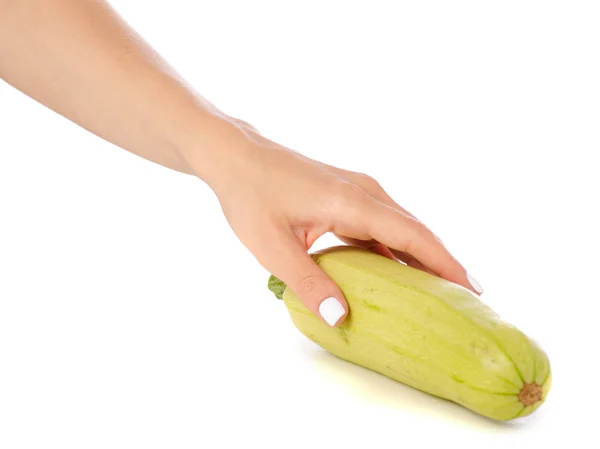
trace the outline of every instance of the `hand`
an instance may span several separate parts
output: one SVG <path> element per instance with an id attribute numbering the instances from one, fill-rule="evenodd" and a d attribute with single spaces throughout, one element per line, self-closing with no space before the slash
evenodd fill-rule
<path id="1" fill-rule="evenodd" d="M 307 252 L 321 235 L 331 231 L 347 243 L 369 248 L 477 291 L 469 282 L 466 272 L 437 239 L 422 223 L 392 200 L 373 178 L 319 163 L 264 138 L 251 125 L 227 116 L 194 90 L 147 44 L 118 15 L 105 0 L 79 0 L 10 2 L 0 1 L 0 77 L 44 105 L 106 140 L 133 153 L 166 167 L 202 178 L 215 192 L 234 231 L 265 268 L 286 283 L 312 311 L 333 326 L 341 323 L 349 310 L 340 290 L 311 259 Z"/>
<path id="2" fill-rule="evenodd" d="M 317 239 L 329 231 L 346 243 L 366 248 L 461 285 L 479 294 L 481 289 L 435 235 L 420 221 L 394 201 L 374 179 L 364 174 L 344 170 L 315 161 L 264 138 L 249 124 L 234 120 L 247 137 L 235 163 L 228 167 L 227 174 L 212 185 L 227 219 L 237 236 L 267 270 L 287 284 L 311 311 L 333 327 L 342 323 L 348 312 L 348 306 L 340 289 L 318 266 L 307 252 Z"/>

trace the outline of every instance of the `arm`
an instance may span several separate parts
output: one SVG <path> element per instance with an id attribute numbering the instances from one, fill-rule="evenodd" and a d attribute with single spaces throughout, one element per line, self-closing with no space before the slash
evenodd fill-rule
<path id="1" fill-rule="evenodd" d="M 292 288 L 311 311 L 333 326 L 342 322 L 348 311 L 342 292 L 308 256 L 307 251 L 321 235 L 331 231 L 345 242 L 365 247 L 447 279 L 480 294 L 481 288 L 427 227 L 397 203 L 369 176 L 336 168 L 305 157 L 263 137 L 250 126 L 221 112 L 191 88 L 102 0 L 0 0 L 0 77 L 34 99 L 102 138 L 128 151 L 166 167 L 201 178 L 213 189 L 233 230 L 264 267 Z"/>
<path id="2" fill-rule="evenodd" d="M 204 169 L 229 148 L 221 139 L 229 140 L 237 134 L 234 123 L 188 86 L 159 55 L 154 52 L 105 2 L 92 0 L 0 0 L 0 77 L 29 96 L 95 134 L 116 145 L 154 162 L 188 174 L 196 174 L 182 150 L 192 142 L 201 162 L 196 168 L 204 176 Z M 208 151 L 218 147 L 220 152 Z"/>

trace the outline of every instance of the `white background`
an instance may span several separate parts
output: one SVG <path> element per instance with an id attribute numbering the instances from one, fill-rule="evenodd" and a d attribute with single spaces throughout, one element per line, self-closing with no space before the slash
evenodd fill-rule
<path id="1" fill-rule="evenodd" d="M 199 91 L 227 112 L 251 122 L 269 137 L 319 160 L 372 174 L 398 202 L 424 220 L 486 288 L 483 300 L 538 341 L 550 355 L 555 380 L 548 400 L 532 417 L 501 425 L 332 357 L 303 337 L 293 326 L 283 305 L 267 290 L 267 274 L 232 234 L 211 191 L 202 182 L 152 164 L 98 139 L 7 86 L 0 83 L 0 448 L 109 448 L 335 447 L 539 447 L 551 442 L 598 448 L 598 279 L 598 152 L 600 148 L 600 17 L 596 1 L 429 2 L 121 1 L 113 4 Z M 314 249 L 339 243 L 328 236 L 318 241 Z"/>

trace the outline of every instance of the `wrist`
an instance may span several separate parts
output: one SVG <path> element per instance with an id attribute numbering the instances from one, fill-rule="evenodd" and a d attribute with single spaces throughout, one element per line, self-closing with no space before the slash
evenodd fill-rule
<path id="1" fill-rule="evenodd" d="M 176 146 L 181 159 L 185 162 L 188 168 L 187 172 L 202 180 L 214 190 L 220 189 L 222 185 L 226 184 L 239 173 L 245 162 L 252 153 L 255 145 L 249 134 L 248 130 L 242 127 L 233 119 L 222 114 L 211 112 L 193 120 L 190 131 L 181 136 Z"/>

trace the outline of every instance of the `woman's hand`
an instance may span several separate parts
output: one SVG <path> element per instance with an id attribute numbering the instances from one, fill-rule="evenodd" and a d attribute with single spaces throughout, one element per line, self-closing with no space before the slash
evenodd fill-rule
<path id="1" fill-rule="evenodd" d="M 196 92 L 103 0 L 18 1 L 0 0 L 0 77 L 39 102 L 107 141 L 153 162 L 201 178 L 214 190 L 235 233 L 266 269 L 286 283 L 312 311 L 331 325 L 340 324 L 349 309 L 339 289 L 310 258 L 307 251 L 320 236 L 328 232 L 336 233 L 344 242 L 369 248 L 477 291 L 479 287 L 428 228 L 392 200 L 374 180 L 364 175 L 346 171 L 314 161 L 264 138 L 248 124 L 229 117 Z"/>
<path id="2" fill-rule="evenodd" d="M 239 150 L 218 178 L 209 183 L 217 195 L 226 217 L 237 236 L 267 270 L 287 284 L 310 310 L 331 326 L 339 325 L 348 313 L 348 306 L 340 289 L 317 265 L 308 254 L 308 250 L 319 237 L 328 232 L 333 233 L 346 243 L 370 249 L 391 258 L 396 258 L 411 266 L 424 270 L 461 285 L 479 294 L 482 289 L 425 225 L 395 202 L 374 179 L 364 174 L 344 170 L 312 160 L 262 137 L 250 125 L 237 121 L 246 138 L 239 140 Z"/>

